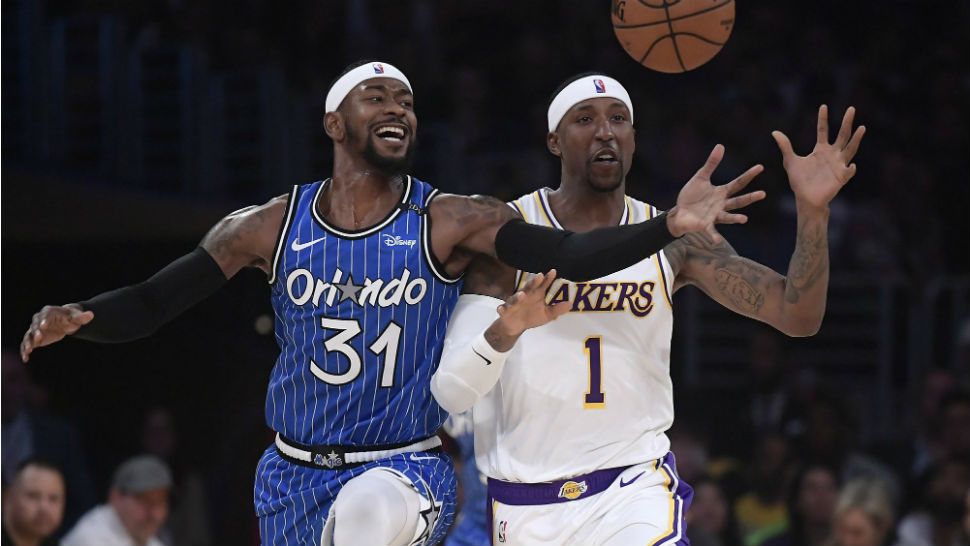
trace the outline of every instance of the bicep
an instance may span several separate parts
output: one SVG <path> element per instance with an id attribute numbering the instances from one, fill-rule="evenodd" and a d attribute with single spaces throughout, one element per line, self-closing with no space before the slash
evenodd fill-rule
<path id="1" fill-rule="evenodd" d="M 250 207 L 231 213 L 218 222 L 206 235 L 199 245 L 212 256 L 228 279 L 244 267 L 253 266 L 267 271 L 271 262 L 276 240 L 282 227 L 288 196 L 280 196 L 261 206 Z"/>
<path id="2" fill-rule="evenodd" d="M 704 235 L 693 233 L 685 236 L 685 246 L 679 278 L 683 283 L 695 285 L 724 307 L 742 315 L 774 325 L 780 318 L 783 305 L 784 277 L 770 268 L 739 255 L 727 241 L 716 244 Z"/>
<path id="3" fill-rule="evenodd" d="M 453 249 L 458 248 L 474 253 L 495 257 L 495 237 L 501 226 L 518 215 L 511 207 L 496 198 L 485 196 L 462 196 L 449 194 L 438 197 L 431 203 L 430 212 L 435 228 L 432 237 L 436 255 L 445 262 Z"/>

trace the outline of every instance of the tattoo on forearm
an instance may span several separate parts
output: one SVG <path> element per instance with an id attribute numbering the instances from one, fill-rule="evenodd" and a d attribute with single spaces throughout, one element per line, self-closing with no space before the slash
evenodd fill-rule
<path id="1" fill-rule="evenodd" d="M 452 215 L 460 225 L 465 225 L 471 223 L 482 225 L 496 225 L 514 217 L 515 213 L 511 208 L 501 201 L 493 197 L 476 195 L 469 198 L 463 198 L 458 201 L 459 205 L 452 209 Z"/>
<path id="2" fill-rule="evenodd" d="M 715 275 L 716 285 L 718 290 L 729 298 L 735 305 L 743 310 L 750 312 L 756 312 L 761 309 L 765 298 L 764 293 L 760 291 L 736 272 L 726 268 L 716 270 Z"/>
<path id="3" fill-rule="evenodd" d="M 828 268 L 828 250 L 827 231 L 822 223 L 815 221 L 799 227 L 796 239 L 796 247 L 790 262 L 785 292 L 785 302 L 794 304 L 798 302 L 801 294 L 813 288 L 823 276 L 827 276 Z"/>

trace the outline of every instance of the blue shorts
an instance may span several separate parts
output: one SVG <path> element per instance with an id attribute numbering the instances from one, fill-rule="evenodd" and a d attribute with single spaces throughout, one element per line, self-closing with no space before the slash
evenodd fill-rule
<path id="1" fill-rule="evenodd" d="M 319 546 L 322 532 L 331 506 L 342 487 L 350 480 L 373 468 L 391 468 L 405 475 L 425 498 L 436 504 L 440 503 L 441 511 L 428 540 L 421 546 L 436 545 L 443 539 L 454 518 L 456 506 L 456 477 L 450 456 L 439 452 L 422 452 L 401 454 L 343 470 L 331 470 L 312 468 L 288 462 L 279 455 L 275 446 L 271 445 L 262 455 L 256 471 L 254 499 L 262 545 L 270 546 Z"/>

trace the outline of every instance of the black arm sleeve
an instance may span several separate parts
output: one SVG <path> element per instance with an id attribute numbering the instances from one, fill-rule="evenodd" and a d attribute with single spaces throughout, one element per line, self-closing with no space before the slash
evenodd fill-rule
<path id="1" fill-rule="evenodd" d="M 676 239 L 666 227 L 666 212 L 648 221 L 636 224 L 597 229 L 584 233 L 578 233 L 529 224 L 520 219 L 511 220 L 502 226 L 497 233 L 495 244 L 497 257 L 508 265 L 527 272 L 540 273 L 555 268 L 559 277 L 574 281 L 588 281 L 619 271 L 651 256 Z"/>
<path id="2" fill-rule="evenodd" d="M 142 283 L 104 293 L 79 303 L 83 309 L 94 312 L 94 319 L 75 333 L 74 337 L 99 342 L 113 343 L 129 341 L 148 336 L 160 327 L 220 288 L 227 280 L 220 267 L 205 249 L 198 247 L 192 252 L 176 260 Z"/>

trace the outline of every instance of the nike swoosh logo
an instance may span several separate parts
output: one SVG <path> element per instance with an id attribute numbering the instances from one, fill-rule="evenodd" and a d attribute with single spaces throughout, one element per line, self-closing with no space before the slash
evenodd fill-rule
<path id="1" fill-rule="evenodd" d="M 436 457 L 422 456 L 419 457 L 412 453 L 412 454 L 409 455 L 409 458 L 414 461 L 434 460 L 438 460 L 438 458 Z"/>
<path id="2" fill-rule="evenodd" d="M 621 477 L 620 484 L 620 488 L 625 487 L 631 484 L 641 477 L 645 472 L 645 471 L 637 475 L 632 479 L 630 481 L 626 481 L 626 483 Z"/>
<path id="3" fill-rule="evenodd" d="M 325 237 L 323 237 L 304 243 L 300 243 L 298 240 L 294 239 L 291 245 L 291 249 L 295 252 L 299 252 L 299 251 L 309 247 L 325 239 Z"/>
<path id="4" fill-rule="evenodd" d="M 473 348 L 472 347 L 473 352 L 481 358 L 486 362 L 486 365 L 491 365 L 492 361 L 485 357 L 479 353 Z"/>

